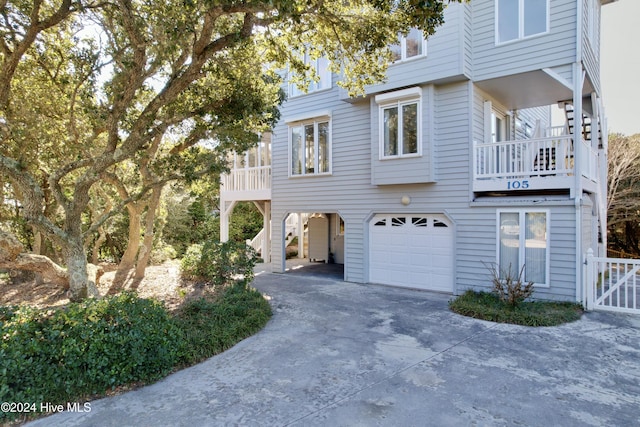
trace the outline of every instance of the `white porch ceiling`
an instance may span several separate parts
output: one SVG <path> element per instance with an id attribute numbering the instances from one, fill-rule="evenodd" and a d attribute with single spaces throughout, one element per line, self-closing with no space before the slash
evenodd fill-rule
<path id="1" fill-rule="evenodd" d="M 520 109 L 554 104 L 560 101 L 569 100 L 573 99 L 572 91 L 568 87 L 545 72 L 541 70 L 512 75 L 476 82 L 476 85 L 493 97 L 508 109 Z"/>

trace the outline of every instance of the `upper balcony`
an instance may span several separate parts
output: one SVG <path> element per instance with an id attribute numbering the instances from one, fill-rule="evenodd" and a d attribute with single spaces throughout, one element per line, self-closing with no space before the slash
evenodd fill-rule
<path id="1" fill-rule="evenodd" d="M 239 169 L 232 169 L 229 173 L 221 175 L 221 195 L 227 200 L 271 200 L 271 165 L 268 166 L 250 167 Z"/>
<path id="2" fill-rule="evenodd" d="M 247 152 L 240 154 L 235 153 L 229 158 L 230 165 L 230 169 L 229 173 L 221 174 L 220 198 L 225 200 L 232 201 L 271 200 L 271 134 L 264 134 L 258 145 Z"/>
<path id="3" fill-rule="evenodd" d="M 563 134 L 564 126 L 547 130 L 544 137 L 520 140 L 474 144 L 473 155 L 473 191 L 477 193 L 515 193 L 527 191 L 541 192 L 563 190 L 573 196 L 576 189 L 576 166 L 580 167 L 581 183 L 583 189 L 593 192 L 598 191 L 598 176 L 599 154 L 588 141 L 581 140 L 578 152 L 580 157 L 577 166 L 574 157 L 576 152 L 572 136 Z"/>

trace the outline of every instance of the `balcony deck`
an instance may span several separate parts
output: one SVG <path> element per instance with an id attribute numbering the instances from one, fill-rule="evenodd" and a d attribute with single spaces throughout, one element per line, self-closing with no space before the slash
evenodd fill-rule
<path id="1" fill-rule="evenodd" d="M 221 175 L 221 197 L 228 201 L 237 200 L 237 201 L 246 200 L 271 200 L 271 166 L 248 167 L 246 168 L 232 169 L 229 173 Z"/>
<path id="2" fill-rule="evenodd" d="M 576 187 L 573 138 L 569 135 L 561 135 L 533 139 L 475 144 L 473 152 L 473 192 L 504 192 L 562 190 L 568 190 L 572 196 Z M 589 191 L 597 191 L 598 179 L 598 152 L 585 141 L 581 141 L 579 166 L 580 164 L 583 188 Z"/>
<path id="3" fill-rule="evenodd" d="M 567 135 L 560 135 L 541 138 L 490 143 L 475 143 L 473 151 L 473 191 L 477 193 L 533 191 L 566 190 L 573 196 L 576 187 L 574 158 L 575 152 L 572 136 Z M 271 200 L 271 165 L 233 169 L 229 173 L 221 175 L 221 197 L 228 201 Z M 587 141 L 581 141 L 580 162 L 583 189 L 593 192 L 598 192 L 598 171 L 599 153 Z"/>

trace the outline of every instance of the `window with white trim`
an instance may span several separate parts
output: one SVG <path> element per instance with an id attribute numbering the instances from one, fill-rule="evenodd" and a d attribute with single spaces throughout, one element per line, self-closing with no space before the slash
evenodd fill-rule
<path id="1" fill-rule="evenodd" d="M 420 155 L 421 149 L 420 145 L 421 137 L 421 88 L 412 88 L 375 96 L 379 107 L 380 158 L 393 158 Z"/>
<path id="2" fill-rule="evenodd" d="M 398 37 L 398 43 L 390 46 L 392 54 L 392 61 L 397 62 L 427 55 L 427 44 L 426 40 L 423 36 L 423 32 L 420 29 L 412 28 L 406 36 L 400 35 Z"/>
<path id="3" fill-rule="evenodd" d="M 549 0 L 495 0 L 496 10 L 496 42 L 499 43 L 522 39 L 544 33 L 549 31 Z"/>
<path id="4" fill-rule="evenodd" d="M 292 97 L 298 96 L 325 89 L 331 88 L 332 73 L 329 69 L 329 60 L 323 57 L 315 59 L 311 58 L 309 54 L 305 52 L 304 57 L 304 63 L 310 67 L 314 72 L 318 79 L 317 81 L 312 80 L 306 88 L 306 91 L 302 89 L 296 84 L 292 82 L 289 85 L 289 95 Z"/>
<path id="5" fill-rule="evenodd" d="M 498 214 L 498 267 L 502 278 L 510 272 L 512 276 L 518 276 L 523 268 L 523 281 L 527 282 L 531 281 L 540 286 L 549 286 L 549 212 L 545 210 L 500 210 Z"/>
<path id="6" fill-rule="evenodd" d="M 290 151 L 290 176 L 296 176 L 327 174 L 330 173 L 330 123 L 329 119 L 325 117 L 296 123 L 289 126 Z"/>

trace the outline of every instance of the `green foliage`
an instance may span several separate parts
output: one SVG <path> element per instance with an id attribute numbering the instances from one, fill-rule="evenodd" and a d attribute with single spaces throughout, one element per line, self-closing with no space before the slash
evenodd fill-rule
<path id="1" fill-rule="evenodd" d="M 262 328 L 271 317 L 271 310 L 268 303 L 260 293 L 240 283 L 227 287 L 218 302 L 203 298 L 188 301 L 181 309 L 177 315 L 176 320 L 185 337 L 185 342 L 181 356 L 181 362 L 188 365 L 201 361 L 225 350 L 234 345 L 239 341 L 253 334 Z"/>
<path id="2" fill-rule="evenodd" d="M 566 302 L 533 301 L 524 302 L 517 306 L 511 305 L 499 299 L 495 294 L 486 292 L 476 292 L 471 289 L 449 302 L 449 306 L 452 311 L 465 316 L 496 322 L 516 324 L 526 326 L 554 326 L 577 320 L 582 316 L 582 308 L 579 304 Z"/>
<path id="3" fill-rule="evenodd" d="M 496 264 L 492 264 L 489 268 L 492 276 L 492 282 L 493 286 L 492 291 L 501 301 L 513 307 L 517 306 L 533 295 L 534 289 L 534 283 L 530 281 L 524 284 L 523 279 L 525 268 L 523 264 L 517 277 L 512 270 L 511 264 L 509 264 L 508 270 L 500 269 Z"/>
<path id="4" fill-rule="evenodd" d="M 255 251 L 244 243 L 232 241 L 222 243 L 207 239 L 202 245 L 191 245 L 181 261 L 181 267 L 182 275 L 189 278 L 205 280 L 208 284 L 216 286 L 224 285 L 237 281 L 247 284 L 253 279 L 253 271 L 257 258 Z"/>
<path id="5" fill-rule="evenodd" d="M 85 235 L 95 235 L 104 215 L 89 216 L 87 210 L 101 206 L 92 187 L 114 185 L 113 207 L 109 212 L 120 212 L 123 200 L 144 202 L 151 189 L 168 182 L 192 183 L 204 176 L 214 181 L 225 168 L 229 152 L 242 152 L 255 145 L 258 133 L 270 130 L 279 118 L 279 107 L 283 101 L 283 70 L 291 81 L 305 86 L 318 75 L 302 58 L 327 58 L 333 71 L 352 95 L 363 94 L 366 85 L 382 81 L 391 58 L 390 46 L 415 26 L 430 36 L 443 21 L 444 0 L 433 1 L 411 0 L 289 0 L 238 2 L 155 0 L 141 2 L 60 2 L 5 2 L 0 28 L 4 45 L 0 76 L 0 115 L 2 122 L 0 152 L 0 174 L 6 178 L 22 208 L 21 216 L 55 242 L 61 253 L 71 254 L 85 243 Z M 111 256 L 118 256 L 120 238 L 111 238 Z M 68 258 L 69 269 L 85 270 L 85 266 Z M 86 292 L 72 285 L 72 298 L 79 299 Z M 192 239 L 176 249 L 178 253 L 202 239 Z M 73 278 L 85 271 L 70 271 Z"/>
<path id="6" fill-rule="evenodd" d="M 253 203 L 249 202 L 241 202 L 236 205 L 230 218 L 229 231 L 230 240 L 234 240 L 239 242 L 243 242 L 256 236 L 263 227 L 263 217 Z"/>
<path id="7" fill-rule="evenodd" d="M 180 267 L 182 276 L 191 279 L 200 277 L 200 265 L 202 257 L 202 252 L 203 244 L 194 244 L 188 247 L 180 262 Z"/>
<path id="8" fill-rule="evenodd" d="M 46 311 L 25 307 L 0 309 L 0 401 L 37 403 L 44 402 L 61 403 L 77 401 L 79 397 L 101 393 L 119 385 L 140 381 L 146 382 L 156 380 L 167 374 L 178 361 L 182 332 L 160 302 L 138 298 L 134 293 L 124 293 L 118 296 L 69 304 L 66 308 Z M 13 414 L 0 413 L 0 420 Z"/>
<path id="9" fill-rule="evenodd" d="M 168 213 L 163 231 L 163 240 L 175 249 L 177 257 L 183 256 L 189 246 L 202 242 L 208 238 L 211 239 L 219 240 L 219 217 L 212 215 L 213 207 L 200 197 L 194 198 L 184 194 L 173 194 L 168 196 L 164 202 Z"/>
<path id="10" fill-rule="evenodd" d="M 151 255 L 150 259 L 150 263 L 154 265 L 158 265 L 162 264 L 167 261 L 177 258 L 177 252 L 173 247 L 168 245 L 163 242 L 159 242 L 158 244 L 154 245 Z"/>

